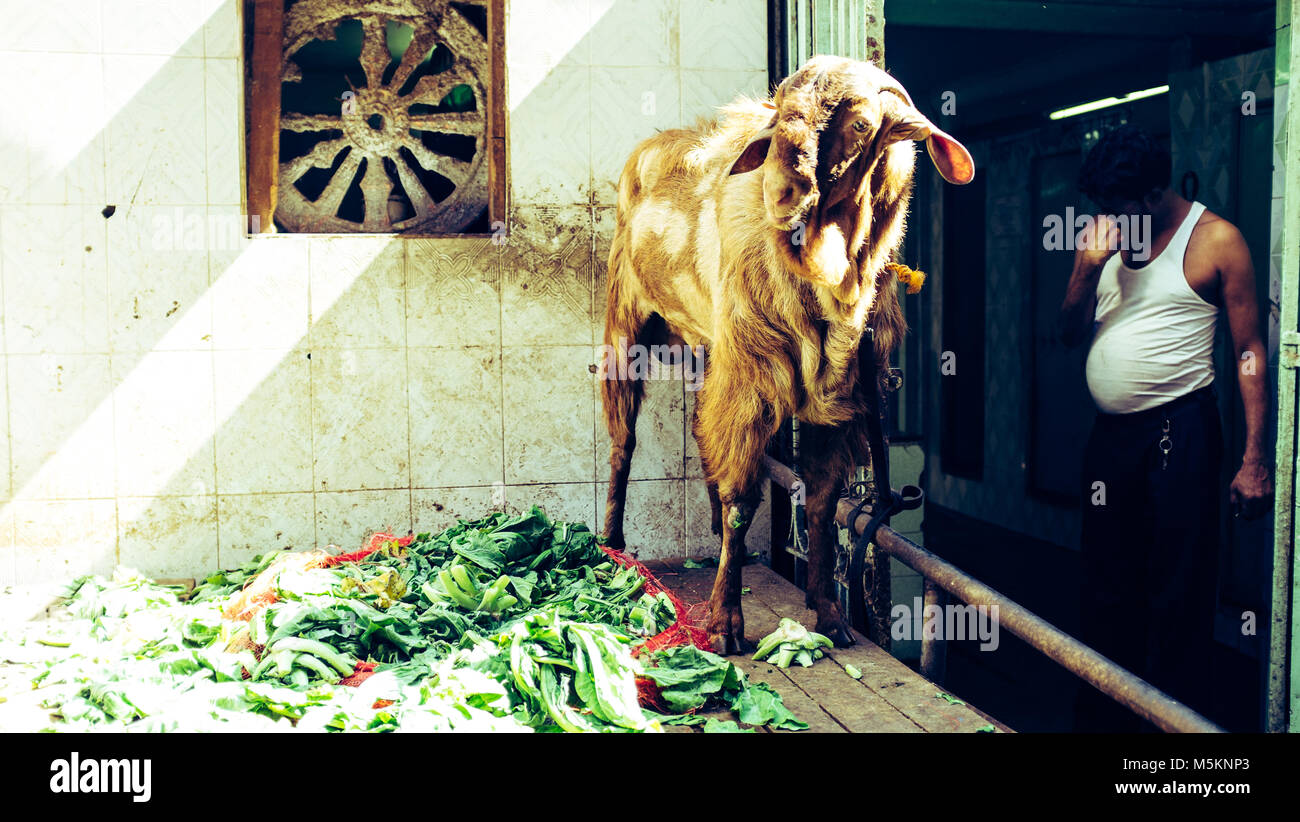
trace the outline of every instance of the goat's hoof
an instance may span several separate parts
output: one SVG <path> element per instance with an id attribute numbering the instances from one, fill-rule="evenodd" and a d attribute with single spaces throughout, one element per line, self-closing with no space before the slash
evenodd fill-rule
<path id="1" fill-rule="evenodd" d="M 740 607 L 741 606 L 725 606 L 715 609 L 706 628 L 707 637 L 714 652 L 723 656 L 743 653 L 744 640 L 743 614 Z"/>
<path id="2" fill-rule="evenodd" d="M 618 534 L 606 536 L 603 541 L 605 546 L 614 550 L 620 551 L 624 551 L 626 547 L 624 535 L 618 532 Z"/>
<path id="3" fill-rule="evenodd" d="M 849 623 L 843 615 L 837 603 L 828 600 L 817 603 L 808 603 L 817 610 L 818 616 L 815 631 L 828 637 L 836 647 L 846 647 L 856 643 Z"/>

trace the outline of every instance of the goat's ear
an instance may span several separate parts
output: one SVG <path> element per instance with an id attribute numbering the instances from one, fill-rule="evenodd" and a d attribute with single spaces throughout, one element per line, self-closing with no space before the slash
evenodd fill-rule
<path id="1" fill-rule="evenodd" d="M 738 159 L 734 162 L 730 170 L 729 175 L 743 174 L 759 168 L 764 162 L 768 153 L 773 133 L 773 128 L 767 128 L 760 132 L 748 143 Z"/>
<path id="2" fill-rule="evenodd" d="M 926 139 L 927 149 L 933 163 L 947 182 L 962 185 L 969 183 L 974 179 L 975 169 L 973 159 L 968 150 L 958 141 L 939 129 L 933 127 L 930 134 Z"/>
<path id="3" fill-rule="evenodd" d="M 975 173 L 974 161 L 969 152 L 961 143 L 933 125 L 927 118 L 910 105 L 902 105 L 897 115 L 898 119 L 891 130 L 891 137 L 897 139 L 926 140 L 927 150 L 935 167 L 948 183 L 963 185 L 972 181 Z"/>

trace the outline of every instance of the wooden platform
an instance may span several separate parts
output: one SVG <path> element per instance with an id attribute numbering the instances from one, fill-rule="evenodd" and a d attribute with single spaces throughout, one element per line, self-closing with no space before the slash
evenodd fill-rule
<path id="1" fill-rule="evenodd" d="M 805 608 L 803 592 L 763 565 L 745 566 L 742 583 L 750 590 L 742 599 L 749 654 L 729 658 L 754 681 L 765 682 L 780 693 L 787 707 L 814 732 L 965 733 L 979 730 L 1011 733 L 1010 729 L 935 685 L 856 632 L 857 644 L 848 649 L 836 649 L 807 669 L 796 665 L 786 670 L 750 658 L 759 639 L 776 629 L 781 617 L 792 617 L 811 629 L 815 625 L 816 613 Z M 689 606 L 707 601 L 716 569 L 685 569 L 675 565 L 650 564 L 658 578 Z M 851 677 L 843 667 L 850 663 L 862 672 L 861 681 Z M 674 732 L 699 731 L 691 727 L 673 727 Z M 719 719 L 735 718 L 729 713 L 722 712 Z"/>

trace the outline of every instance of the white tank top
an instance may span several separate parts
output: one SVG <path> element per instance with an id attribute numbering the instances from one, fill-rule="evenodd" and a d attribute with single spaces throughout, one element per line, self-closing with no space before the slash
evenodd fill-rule
<path id="1" fill-rule="evenodd" d="M 1122 414 L 1148 410 L 1211 384 L 1214 377 L 1213 352 L 1218 308 L 1206 302 L 1188 285 L 1182 265 L 1190 236 L 1206 206 L 1196 201 L 1166 248 L 1141 269 L 1130 269 L 1117 252 L 1104 264 L 1096 290 L 1095 334 L 1087 357 L 1086 376 L 1089 390 L 1098 408 L 1105 413 Z"/>

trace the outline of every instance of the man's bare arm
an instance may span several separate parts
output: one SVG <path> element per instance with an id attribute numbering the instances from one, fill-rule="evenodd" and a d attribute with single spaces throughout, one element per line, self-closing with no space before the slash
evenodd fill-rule
<path id="1" fill-rule="evenodd" d="M 1267 355 L 1262 339 L 1254 271 L 1249 250 L 1240 232 L 1229 224 L 1223 223 L 1214 238 L 1221 280 L 1220 286 L 1237 364 L 1237 381 L 1243 406 L 1246 431 L 1242 464 L 1233 481 L 1230 491 L 1230 499 L 1248 519 L 1264 514 L 1272 489 L 1269 465 L 1272 457 L 1265 443 L 1268 408 L 1267 375 Z"/>
<path id="2" fill-rule="evenodd" d="M 1068 347 L 1074 347 L 1088 341 L 1094 320 L 1096 303 L 1096 289 L 1104 263 L 1114 252 L 1118 229 L 1117 225 L 1103 218 L 1098 218 L 1098 230 L 1089 245 L 1080 244 L 1076 252 L 1073 270 L 1067 286 L 1066 294 L 1058 315 L 1058 331 L 1062 342 Z"/>

